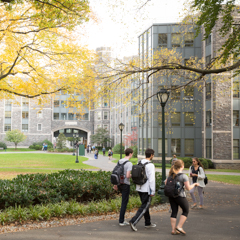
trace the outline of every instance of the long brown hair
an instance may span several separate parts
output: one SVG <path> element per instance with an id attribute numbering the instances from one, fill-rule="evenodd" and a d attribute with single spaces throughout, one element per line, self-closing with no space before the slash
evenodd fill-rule
<path id="1" fill-rule="evenodd" d="M 171 168 L 169 172 L 169 176 L 171 176 L 172 174 L 173 180 L 177 174 L 177 172 L 183 165 L 184 167 L 184 162 L 182 160 L 178 159 L 179 160 L 174 161 L 174 164 Z"/>
<path id="2" fill-rule="evenodd" d="M 202 167 L 204 170 L 204 168 L 202 164 L 198 158 L 197 157 L 193 157 L 195 158 L 191 158 L 197 161 L 198 165 Z M 193 164 L 192 165 L 193 167 Z"/>

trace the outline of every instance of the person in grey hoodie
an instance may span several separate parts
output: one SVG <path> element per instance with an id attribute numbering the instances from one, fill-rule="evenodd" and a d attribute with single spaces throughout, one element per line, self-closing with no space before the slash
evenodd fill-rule
<path id="1" fill-rule="evenodd" d="M 138 210 L 135 216 L 129 221 L 131 229 L 134 231 L 137 231 L 136 225 L 144 215 L 145 221 L 145 227 L 148 228 L 156 227 L 156 224 L 152 224 L 151 221 L 149 210 L 151 199 L 155 194 L 155 168 L 154 164 L 150 162 L 153 159 L 154 155 L 154 150 L 149 148 L 145 150 L 145 156 L 146 158 L 142 160 L 141 161 L 142 164 L 149 163 L 145 165 L 145 169 L 147 178 L 147 182 L 144 184 L 140 186 L 141 185 L 136 185 L 136 190 L 137 190 L 141 200 L 142 204 L 140 208 Z"/>

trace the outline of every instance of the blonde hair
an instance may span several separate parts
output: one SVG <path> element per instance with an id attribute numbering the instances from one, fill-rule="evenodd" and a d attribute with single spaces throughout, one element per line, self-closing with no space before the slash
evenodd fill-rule
<path id="1" fill-rule="evenodd" d="M 173 155 L 173 158 L 176 158 L 176 155 Z"/>
<path id="2" fill-rule="evenodd" d="M 183 165 L 184 167 L 184 162 L 181 160 L 177 160 L 175 161 L 174 162 L 174 163 L 169 172 L 169 176 L 171 176 L 172 174 L 173 180 L 177 174 L 177 172 Z"/>

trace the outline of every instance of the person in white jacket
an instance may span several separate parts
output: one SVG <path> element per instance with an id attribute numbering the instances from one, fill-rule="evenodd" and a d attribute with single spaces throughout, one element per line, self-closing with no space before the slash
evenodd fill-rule
<path id="1" fill-rule="evenodd" d="M 192 183 L 199 183 L 199 186 L 195 187 L 189 191 L 193 201 L 193 205 L 190 207 L 193 208 L 197 207 L 197 202 L 194 193 L 195 189 L 197 188 L 199 196 L 200 202 L 199 207 L 197 208 L 202 209 L 203 207 L 203 190 L 205 186 L 204 180 L 205 176 L 205 174 L 203 166 L 200 161 L 197 157 L 194 157 L 192 160 L 192 166 L 190 166 L 189 170 L 189 174 Z"/>
<path id="2" fill-rule="evenodd" d="M 142 165 L 143 164 L 148 162 L 149 163 L 145 165 L 145 169 L 147 178 L 147 182 L 144 184 L 140 186 L 141 185 L 136 185 L 136 190 L 137 190 L 141 200 L 142 204 L 140 208 L 138 210 L 135 216 L 129 221 L 131 229 L 134 231 L 137 231 L 136 225 L 144 215 L 145 221 L 145 227 L 148 228 L 156 227 L 156 224 L 152 224 L 149 212 L 149 207 L 151 202 L 151 198 L 155 195 L 155 168 L 154 164 L 150 162 L 153 159 L 154 155 L 154 150 L 149 148 L 150 149 L 146 149 L 145 154 L 145 159 L 141 160 Z"/>

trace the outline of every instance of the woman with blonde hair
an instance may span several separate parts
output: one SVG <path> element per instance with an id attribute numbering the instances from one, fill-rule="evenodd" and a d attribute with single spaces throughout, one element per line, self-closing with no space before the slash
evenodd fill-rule
<path id="1" fill-rule="evenodd" d="M 171 206 L 172 211 L 171 216 L 171 224 L 172 230 L 171 235 L 181 234 L 185 235 L 186 233 L 183 229 L 183 225 L 185 222 L 187 218 L 189 211 L 189 206 L 188 202 L 186 198 L 186 194 L 184 189 L 185 187 L 188 191 L 199 185 L 198 183 L 195 183 L 191 185 L 189 183 L 188 177 L 187 175 L 182 173 L 182 172 L 184 168 L 184 162 L 181 160 L 176 160 L 170 170 L 169 175 L 170 176 L 174 179 L 176 176 L 177 178 L 177 182 L 179 183 L 181 191 L 178 197 L 169 197 L 169 201 Z M 180 206 L 182 210 L 182 214 L 180 217 L 178 224 L 176 226 L 178 209 L 179 205 Z M 168 179 L 165 181 L 165 185 L 167 183 Z"/>
<path id="2" fill-rule="evenodd" d="M 198 194 L 199 194 L 200 204 L 198 208 L 201 209 L 203 208 L 203 189 L 205 186 L 204 180 L 205 176 L 205 174 L 203 166 L 200 161 L 197 157 L 194 157 L 192 160 L 192 164 L 189 169 L 189 175 L 192 180 L 190 181 L 193 183 L 199 183 L 199 186 L 197 186 Z M 192 198 L 193 201 L 193 205 L 190 207 L 193 208 L 197 207 L 197 202 L 194 193 L 194 192 L 196 188 L 195 186 L 192 190 L 191 188 L 190 194 Z"/>

